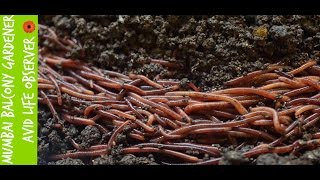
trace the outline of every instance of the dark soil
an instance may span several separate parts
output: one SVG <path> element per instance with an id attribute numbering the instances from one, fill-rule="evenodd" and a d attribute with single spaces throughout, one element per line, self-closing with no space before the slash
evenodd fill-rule
<path id="1" fill-rule="evenodd" d="M 159 75 L 162 78 L 189 79 L 204 91 L 223 87 L 222 83 L 233 78 L 264 67 L 271 63 L 282 63 L 291 67 L 296 67 L 311 58 L 319 61 L 320 53 L 320 16 L 264 16 L 260 15 L 254 16 L 141 16 L 104 16 L 100 15 L 90 16 L 41 16 L 39 21 L 55 30 L 59 36 L 66 36 L 76 39 L 83 47 L 73 50 L 68 56 L 91 62 L 100 67 L 124 73 L 133 72 L 146 75 L 151 78 Z M 49 111 L 44 107 L 39 107 L 39 164 L 156 164 L 155 157 L 138 157 L 131 155 L 122 156 L 116 153 L 112 155 L 84 161 L 68 159 L 50 163 L 45 159 L 51 154 L 64 153 L 72 148 L 67 137 L 73 137 L 82 146 L 87 147 L 98 142 L 103 138 L 97 129 L 93 127 L 79 128 L 72 125 L 64 127 L 63 132 L 59 132 L 51 128 L 52 121 Z M 244 159 L 240 154 L 240 150 L 233 150 L 229 148 L 220 164 L 319 164 L 320 154 L 320 149 L 304 153 L 300 156 L 287 155 L 281 156 L 273 154 L 262 155 L 255 159 Z M 161 66 L 147 63 L 149 57 L 174 61 L 181 64 L 181 68 L 168 70 Z M 41 42 L 43 46 L 47 42 Z"/>

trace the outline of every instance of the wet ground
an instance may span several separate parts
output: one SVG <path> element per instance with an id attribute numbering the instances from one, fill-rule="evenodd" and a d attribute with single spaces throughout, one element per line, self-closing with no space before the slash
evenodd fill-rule
<path id="1" fill-rule="evenodd" d="M 41 16 L 39 22 L 49 26 L 56 31 L 59 36 L 68 36 L 76 39 L 83 47 L 73 50 L 68 56 L 91 62 L 103 68 L 124 73 L 132 72 L 147 75 L 151 78 L 155 77 L 180 79 L 187 78 L 193 82 L 204 91 L 223 87 L 222 83 L 233 78 L 264 67 L 270 63 L 282 63 L 294 68 L 311 58 L 319 62 L 320 52 L 320 16 L 300 16 L 296 15 L 286 16 L 172 16 L 104 16 L 100 15 L 90 16 Z M 138 157 L 131 155 L 121 156 L 115 148 L 112 155 L 100 158 L 83 160 L 75 159 L 68 159 L 55 162 L 46 162 L 47 155 L 62 153 L 69 149 L 73 149 L 65 135 L 74 138 L 84 146 L 89 146 L 98 142 L 104 138 L 96 128 L 88 126 L 82 129 L 72 125 L 64 127 L 63 133 L 50 128 L 52 122 L 50 114 L 45 107 L 39 107 L 39 164 L 155 164 L 158 158 L 151 155 L 147 157 Z M 262 155 L 255 159 L 246 159 L 241 157 L 240 150 L 235 150 L 231 147 L 227 147 L 220 164 L 320 164 L 320 149 L 307 152 L 299 156 L 270 154 Z M 159 65 L 148 63 L 149 58 L 169 60 L 181 64 L 181 68 L 167 69 Z"/>

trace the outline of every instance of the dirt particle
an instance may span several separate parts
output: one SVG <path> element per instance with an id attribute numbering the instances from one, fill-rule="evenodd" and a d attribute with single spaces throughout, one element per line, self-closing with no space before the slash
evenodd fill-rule
<path id="1" fill-rule="evenodd" d="M 120 165 L 156 165 L 158 164 L 154 162 L 147 157 L 137 157 L 131 154 L 127 155 L 123 156 L 123 157 L 119 162 Z"/>
<path id="2" fill-rule="evenodd" d="M 77 137 L 78 140 L 81 141 L 81 146 L 85 147 L 89 147 L 94 144 L 98 143 L 101 137 L 100 131 L 95 127 L 93 126 L 87 126 L 81 131 L 80 136 Z"/>
<path id="3" fill-rule="evenodd" d="M 248 164 L 249 162 L 249 160 L 242 155 L 242 153 L 235 151 L 229 151 L 224 154 L 222 159 L 220 160 L 219 165 L 235 165 Z"/>
<path id="4" fill-rule="evenodd" d="M 106 156 L 95 158 L 97 159 L 92 160 L 92 164 L 95 165 L 115 165 L 115 162 L 112 156 L 104 155 Z"/>
<path id="5" fill-rule="evenodd" d="M 257 29 L 255 29 L 253 34 L 255 34 L 253 35 L 264 39 L 265 38 L 266 38 L 268 34 L 268 30 L 267 27 L 263 26 L 258 27 Z"/>
<path id="6" fill-rule="evenodd" d="M 68 159 L 59 160 L 55 162 L 51 162 L 47 164 L 49 165 L 84 165 L 83 161 L 79 159 L 78 159 L 66 158 Z"/>

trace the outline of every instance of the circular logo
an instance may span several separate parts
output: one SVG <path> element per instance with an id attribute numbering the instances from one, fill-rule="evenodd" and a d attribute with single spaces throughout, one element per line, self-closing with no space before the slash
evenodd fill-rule
<path id="1" fill-rule="evenodd" d="M 26 21 L 25 23 L 24 21 L 23 28 L 26 33 L 32 33 L 35 29 L 35 24 L 31 21 Z"/>

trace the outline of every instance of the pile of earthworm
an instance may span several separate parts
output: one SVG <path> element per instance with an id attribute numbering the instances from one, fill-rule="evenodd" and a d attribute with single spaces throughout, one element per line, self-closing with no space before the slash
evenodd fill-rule
<path id="1" fill-rule="evenodd" d="M 64 58 L 64 54 L 77 45 L 75 41 L 58 38 L 53 31 L 43 27 L 49 31 L 49 35 L 40 37 L 51 42 L 57 47 L 54 52 L 42 47 L 39 53 L 39 76 L 38 80 L 39 102 L 48 106 L 56 123 L 53 128 L 61 129 L 65 124 L 73 124 L 77 126 L 94 126 L 105 135 L 104 141 L 90 147 L 82 147 L 74 139 L 70 138 L 70 144 L 75 148 L 64 154 L 50 155 L 49 160 L 56 160 L 68 158 L 93 158 L 111 154 L 113 148 L 117 147 L 117 135 L 125 135 L 128 143 L 120 150 L 120 154 L 132 154 L 143 156 L 150 154 L 167 157 L 168 161 L 163 164 L 218 164 L 222 157 L 221 147 L 234 146 L 237 150 L 246 145 L 255 145 L 252 149 L 243 152 L 244 157 L 253 158 L 266 153 L 288 154 L 292 153 L 296 155 L 306 150 L 314 149 L 320 146 L 320 134 L 318 121 L 320 117 L 320 68 L 314 60 L 310 60 L 298 68 L 289 71 L 287 66 L 276 64 L 270 64 L 266 69 L 253 72 L 229 81 L 224 84 L 228 88 L 207 92 L 202 92 L 192 83 L 182 83 L 178 80 L 168 79 L 158 79 L 152 80 L 145 76 L 130 73 L 126 75 L 116 72 L 97 68 L 90 64 L 77 60 Z M 157 63 L 169 69 L 177 67 L 174 63 L 163 60 L 150 59 L 150 63 Z"/>

